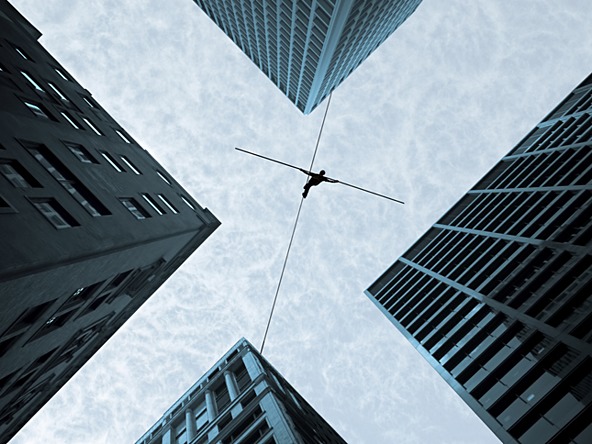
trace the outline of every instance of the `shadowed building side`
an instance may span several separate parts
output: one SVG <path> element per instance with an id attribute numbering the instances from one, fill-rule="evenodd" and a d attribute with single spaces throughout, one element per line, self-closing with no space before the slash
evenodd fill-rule
<path id="1" fill-rule="evenodd" d="M 6 442 L 32 417 L 219 225 L 215 217 L 195 201 L 93 98 L 37 41 L 41 34 L 5 0 L 0 0 L 0 425 L 0 442 Z"/>
<path id="2" fill-rule="evenodd" d="M 422 0 L 221 0 L 193 0 L 217 25 L 304 114 L 309 114 L 339 85 L 415 11 Z"/>
<path id="3" fill-rule="evenodd" d="M 244 337 L 234 346 L 178 400 L 159 419 L 135 444 L 204 444 L 208 443 L 277 444 L 291 443 L 296 444 L 321 443 L 332 444 L 345 444 L 345 442 L 332 428 L 256 350 Z"/>
<path id="4" fill-rule="evenodd" d="M 592 80 L 591 74 L 365 292 L 387 317 L 503 442 L 537 443 L 591 443 L 592 438 Z"/>

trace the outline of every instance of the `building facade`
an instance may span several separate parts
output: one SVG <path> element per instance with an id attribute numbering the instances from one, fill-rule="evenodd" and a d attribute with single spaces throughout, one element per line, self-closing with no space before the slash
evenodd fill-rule
<path id="1" fill-rule="evenodd" d="M 135 444 L 204 444 L 209 443 L 232 444 L 307 444 L 311 443 L 342 444 L 346 443 L 332 428 L 256 350 L 244 337 L 234 346 L 167 411 L 158 422 L 139 439 Z"/>
<path id="2" fill-rule="evenodd" d="M 0 2 L 0 443 L 9 440 L 28 420 L 109 338 L 215 229 L 220 224 L 209 211 L 201 207 L 93 98 L 37 41 L 41 34 L 5 0 Z"/>
<path id="3" fill-rule="evenodd" d="M 216 24 L 304 114 L 310 113 L 415 11 L 422 0 L 208 0 L 194 1 Z"/>
<path id="4" fill-rule="evenodd" d="M 366 291 L 367 295 L 503 442 L 538 443 L 591 443 L 592 438 L 592 79 L 591 74 Z"/>

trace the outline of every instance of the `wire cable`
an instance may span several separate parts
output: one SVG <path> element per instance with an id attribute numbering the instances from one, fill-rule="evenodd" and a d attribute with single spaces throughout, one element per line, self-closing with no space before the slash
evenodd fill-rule
<path id="1" fill-rule="evenodd" d="M 302 208 L 304 199 L 302 196 L 293 227 L 291 236 L 284 260 L 280 276 L 274 297 L 270 313 L 265 331 L 260 350 L 260 353 L 263 354 L 264 347 L 277 301 L 287 263 L 291 249 Z M 312 170 L 317 153 L 326 118 L 331 100 L 332 92 L 329 97 L 317 139 L 315 148 L 309 170 L 312 171 Z"/>

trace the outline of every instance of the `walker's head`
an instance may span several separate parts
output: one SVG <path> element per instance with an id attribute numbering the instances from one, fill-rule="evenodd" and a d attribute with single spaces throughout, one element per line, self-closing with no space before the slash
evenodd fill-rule
<path id="1" fill-rule="evenodd" d="M 325 170 L 322 170 L 318 173 L 321 175 L 325 175 Z"/>

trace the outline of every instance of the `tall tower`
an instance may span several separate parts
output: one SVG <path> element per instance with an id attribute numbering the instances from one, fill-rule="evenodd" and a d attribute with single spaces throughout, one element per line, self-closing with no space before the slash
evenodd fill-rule
<path id="1" fill-rule="evenodd" d="M 592 79 L 591 74 L 366 291 L 367 295 L 503 442 L 538 443 L 591 443 L 592 438 Z"/>
<path id="2" fill-rule="evenodd" d="M 255 349 L 244 337 L 236 344 L 203 376 L 178 400 L 159 419 L 135 444 L 196 444 L 217 443 L 228 444 L 236 442 L 247 444 L 305 444 L 312 443 L 345 444 L 345 442 L 331 427 Z"/>
<path id="3" fill-rule="evenodd" d="M 5 0 L 0 0 L 0 442 L 6 442 L 34 415 L 220 224 L 209 211 L 203 208 L 143 149 L 109 115 L 37 41 L 41 34 Z"/>
<path id="4" fill-rule="evenodd" d="M 218 26 L 305 115 L 311 112 L 415 11 L 422 0 L 208 0 L 194 1 Z"/>

